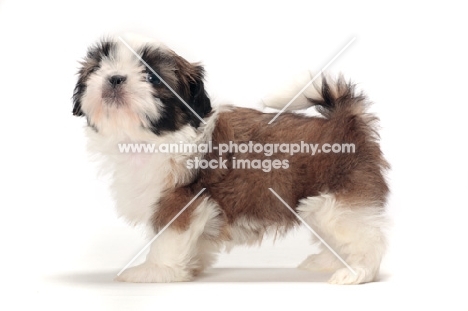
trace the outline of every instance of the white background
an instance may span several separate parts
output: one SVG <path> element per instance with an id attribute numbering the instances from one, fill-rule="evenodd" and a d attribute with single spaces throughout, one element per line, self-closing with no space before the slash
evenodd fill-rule
<path id="1" fill-rule="evenodd" d="M 51 309 L 186 309 L 317 309 L 425 309 L 467 310 L 466 287 L 468 254 L 466 250 L 468 173 L 467 164 L 467 63 L 466 10 L 456 2 L 445 1 L 439 6 L 430 1 L 392 1 L 386 4 L 369 1 L 271 2 L 236 1 L 212 3 L 205 1 L 81 1 L 72 2 L 58 1 L 0 1 L 0 73 L 1 197 L 2 292 L 18 308 L 24 303 L 36 308 L 43 305 Z M 383 264 L 382 281 L 362 286 L 334 286 L 324 283 L 324 277 L 290 269 L 271 270 L 258 268 L 293 268 L 313 250 L 303 229 L 272 246 L 270 242 L 260 249 L 241 249 L 220 257 L 218 267 L 194 283 L 174 284 L 124 284 L 112 282 L 112 278 L 145 243 L 139 231 L 128 227 L 117 218 L 107 191 L 107 181 L 96 176 L 96 168 L 85 153 L 84 120 L 71 115 L 71 100 L 79 59 L 83 57 L 88 46 L 102 35 L 130 31 L 158 38 L 190 61 L 201 61 L 206 65 L 208 90 L 214 99 L 257 108 L 261 97 L 302 69 L 319 70 L 354 36 L 356 41 L 328 70 L 333 73 L 341 72 L 359 84 L 375 104 L 372 109 L 381 117 L 382 147 L 393 168 L 389 175 L 392 190 L 389 211 L 393 219 L 390 250 Z"/>

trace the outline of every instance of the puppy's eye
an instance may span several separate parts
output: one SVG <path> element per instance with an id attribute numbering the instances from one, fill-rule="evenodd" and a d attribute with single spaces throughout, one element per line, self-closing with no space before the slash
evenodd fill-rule
<path id="1" fill-rule="evenodd" d="M 96 65 L 92 66 L 89 70 L 90 73 L 93 73 L 100 69 L 100 66 L 99 65 Z"/>
<path id="2" fill-rule="evenodd" d="M 150 72 L 146 74 L 146 81 L 155 85 L 162 83 L 161 82 L 161 81 L 154 73 Z"/>

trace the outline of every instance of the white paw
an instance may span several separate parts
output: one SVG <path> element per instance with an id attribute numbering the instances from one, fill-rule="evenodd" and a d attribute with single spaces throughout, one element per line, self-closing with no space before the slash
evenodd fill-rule
<path id="1" fill-rule="evenodd" d="M 336 259 L 322 252 L 318 254 L 313 254 L 307 257 L 298 267 L 300 269 L 316 272 L 330 272 L 335 271 L 343 265 L 338 265 Z"/>
<path id="2" fill-rule="evenodd" d="M 120 275 L 115 278 L 115 280 L 121 282 L 144 283 L 163 283 L 174 282 L 189 281 L 191 278 L 190 274 L 183 270 L 178 270 L 173 268 L 167 267 L 160 267 L 153 264 L 143 263 L 143 264 L 133 267 L 127 269 L 123 271 Z"/>
<path id="3" fill-rule="evenodd" d="M 367 269 L 353 267 L 354 274 L 349 268 L 343 268 L 335 272 L 332 276 L 328 282 L 331 284 L 339 284 L 343 285 L 360 284 L 366 282 L 372 281 L 374 277 Z"/>

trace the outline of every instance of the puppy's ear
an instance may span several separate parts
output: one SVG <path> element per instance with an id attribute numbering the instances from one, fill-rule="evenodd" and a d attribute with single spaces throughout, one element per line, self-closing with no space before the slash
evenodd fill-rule
<path id="1" fill-rule="evenodd" d="M 75 86 L 73 96 L 73 115 L 78 116 L 84 116 L 82 109 L 82 97 L 83 97 L 87 87 L 86 82 L 92 72 L 93 72 L 97 69 L 98 65 L 97 61 L 89 57 L 89 56 L 92 51 L 90 51 L 84 61 L 81 62 L 81 67 L 78 72 L 78 80 Z"/>
<path id="2" fill-rule="evenodd" d="M 189 104 L 196 113 L 202 118 L 211 112 L 211 102 L 206 92 L 203 81 L 204 77 L 204 69 L 201 65 L 195 64 L 193 68 L 195 72 L 194 73 L 190 82 L 190 102 Z"/>
<path id="3" fill-rule="evenodd" d="M 74 89 L 73 98 L 73 107 L 72 112 L 74 116 L 83 116 L 84 114 L 81 108 L 81 100 L 86 87 L 85 83 L 83 82 L 81 77 L 80 77 Z"/>

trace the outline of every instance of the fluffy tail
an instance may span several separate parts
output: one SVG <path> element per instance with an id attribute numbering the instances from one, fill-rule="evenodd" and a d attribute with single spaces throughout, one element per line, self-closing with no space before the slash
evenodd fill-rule
<path id="1" fill-rule="evenodd" d="M 347 81 L 341 76 L 335 80 L 328 78 L 323 75 L 317 78 L 311 83 L 313 76 L 308 72 L 299 76 L 293 81 L 279 90 L 263 98 L 264 106 L 280 110 L 284 108 L 290 101 L 290 103 L 286 110 L 290 111 L 304 109 L 314 106 L 324 117 L 329 118 L 339 115 L 355 115 L 364 113 L 367 105 L 365 97 L 361 94 L 356 94 L 355 86 Z M 291 102 L 291 101 L 296 95 L 296 98 Z M 307 86 L 302 92 L 300 91 Z"/>

